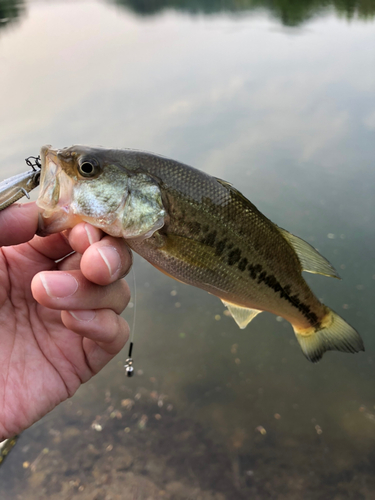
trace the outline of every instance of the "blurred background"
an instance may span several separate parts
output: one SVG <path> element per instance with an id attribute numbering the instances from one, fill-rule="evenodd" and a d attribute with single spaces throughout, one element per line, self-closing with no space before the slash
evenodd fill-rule
<path id="1" fill-rule="evenodd" d="M 140 258 L 135 259 L 136 296 L 124 315 L 132 326 L 136 304 L 134 359 L 136 376 L 127 379 L 123 367 L 127 354 L 126 348 L 97 376 L 74 396 L 24 433 L 0 470 L 0 495 L 1 499 L 180 500 L 214 500 L 375 499 L 375 409 L 374 372 L 375 226 L 375 0 L 116 0 L 26 1 L 0 0 L 0 179 L 25 170 L 24 158 L 36 154 L 44 143 L 59 147 L 81 144 L 142 149 L 171 157 L 233 183 L 271 220 L 314 245 L 339 271 L 342 281 L 306 274 L 306 279 L 318 297 L 356 327 L 364 339 L 367 352 L 355 355 L 328 352 L 320 363 L 312 366 L 303 356 L 288 322 L 267 313 L 260 315 L 242 332 L 217 298 L 166 277 Z"/>

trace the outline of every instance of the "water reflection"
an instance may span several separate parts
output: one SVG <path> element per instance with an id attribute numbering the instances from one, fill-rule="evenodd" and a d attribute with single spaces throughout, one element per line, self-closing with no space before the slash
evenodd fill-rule
<path id="1" fill-rule="evenodd" d="M 157 14 L 167 9 L 171 9 L 192 14 L 213 14 L 221 12 L 234 13 L 256 11 L 260 9 L 268 11 L 275 18 L 281 22 L 284 26 L 293 27 L 299 26 L 316 16 L 332 9 L 339 15 L 349 20 L 355 18 L 364 20 L 373 18 L 375 14 L 375 0 L 246 0 L 239 1 L 233 0 L 107 0 L 128 9 L 140 15 L 152 15 Z M 24 0 L 0 0 L 0 29 L 19 18 L 25 11 Z"/>
<path id="2" fill-rule="evenodd" d="M 27 2 L 28 15 L 16 30 L 2 31 L 0 86 L 1 103 L 0 170 L 2 179 L 24 165 L 23 159 L 47 142 L 59 147 L 76 143 L 145 149 L 178 159 L 231 182 L 275 222 L 314 244 L 340 271 L 342 282 L 306 275 L 316 295 L 356 327 L 365 340 L 366 352 L 354 356 L 331 352 L 315 367 L 302 356 L 289 325 L 262 313 L 244 332 L 239 330 L 216 297 L 175 282 L 140 260 L 136 260 L 137 312 L 134 358 L 137 375 L 127 380 L 123 368 L 126 351 L 68 401 L 26 432 L 0 471 L 0 498 L 52 499 L 75 498 L 142 498 L 271 499 L 371 498 L 375 489 L 373 437 L 374 433 L 375 271 L 374 257 L 375 172 L 373 168 L 375 116 L 373 57 L 374 23 L 346 22 L 334 15 L 312 21 L 308 30 L 280 30 L 280 22 L 262 11 L 252 15 L 189 16 L 170 10 L 162 15 L 145 17 L 102 1 L 60 2 Z M 20 496 L 9 487 L 12 481 Z"/>
<path id="3" fill-rule="evenodd" d="M 268 11 L 276 18 L 281 21 L 283 25 L 292 27 L 297 26 L 322 13 L 330 9 L 334 9 L 338 15 L 351 19 L 357 17 L 362 19 L 373 18 L 375 14 L 375 0 L 295 0 L 291 1 L 287 0 L 243 0 L 239 2 L 236 0 L 150 0 L 114 0 L 116 4 L 129 8 L 138 14 L 145 15 L 150 15 L 158 13 L 166 9 L 174 9 L 178 11 L 183 11 L 193 14 L 201 13 L 208 14 L 213 14 L 219 12 L 236 12 L 253 11 L 259 9 L 263 9 Z"/>
<path id="4" fill-rule="evenodd" d="M 23 14 L 24 10 L 24 0 L 0 0 L 0 29 L 15 21 Z"/>

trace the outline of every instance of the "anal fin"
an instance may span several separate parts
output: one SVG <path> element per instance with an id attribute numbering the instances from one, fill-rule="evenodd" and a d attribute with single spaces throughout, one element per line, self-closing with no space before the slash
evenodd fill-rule
<path id="1" fill-rule="evenodd" d="M 262 311 L 243 307 L 227 302 L 221 299 L 223 303 L 228 309 L 232 315 L 234 319 L 240 328 L 243 329 Z"/>

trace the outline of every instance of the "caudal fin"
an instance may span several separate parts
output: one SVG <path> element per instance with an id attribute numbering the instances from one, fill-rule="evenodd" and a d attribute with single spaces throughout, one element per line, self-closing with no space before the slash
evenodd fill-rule
<path id="1" fill-rule="evenodd" d="M 294 328 L 297 339 L 303 352 L 307 359 L 314 363 L 320 360 L 325 352 L 329 350 L 334 350 L 354 353 L 365 350 L 363 342 L 358 332 L 347 323 L 338 315 L 333 311 L 327 308 L 327 313 L 321 324 L 321 327 L 317 330 L 313 328 L 306 330 L 301 330 Z"/>

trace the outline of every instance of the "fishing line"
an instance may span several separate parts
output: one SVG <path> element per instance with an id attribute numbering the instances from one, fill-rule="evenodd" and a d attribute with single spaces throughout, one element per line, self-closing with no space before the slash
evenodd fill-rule
<path id="1" fill-rule="evenodd" d="M 127 376 L 130 377 L 134 375 L 134 371 L 132 355 L 133 348 L 134 342 L 135 329 L 136 319 L 136 282 L 135 275 L 134 266 L 132 266 L 131 271 L 133 278 L 133 301 L 132 299 L 133 307 L 133 317 L 130 338 L 130 342 L 129 346 L 128 357 L 125 362 L 124 366 L 126 371 Z"/>

